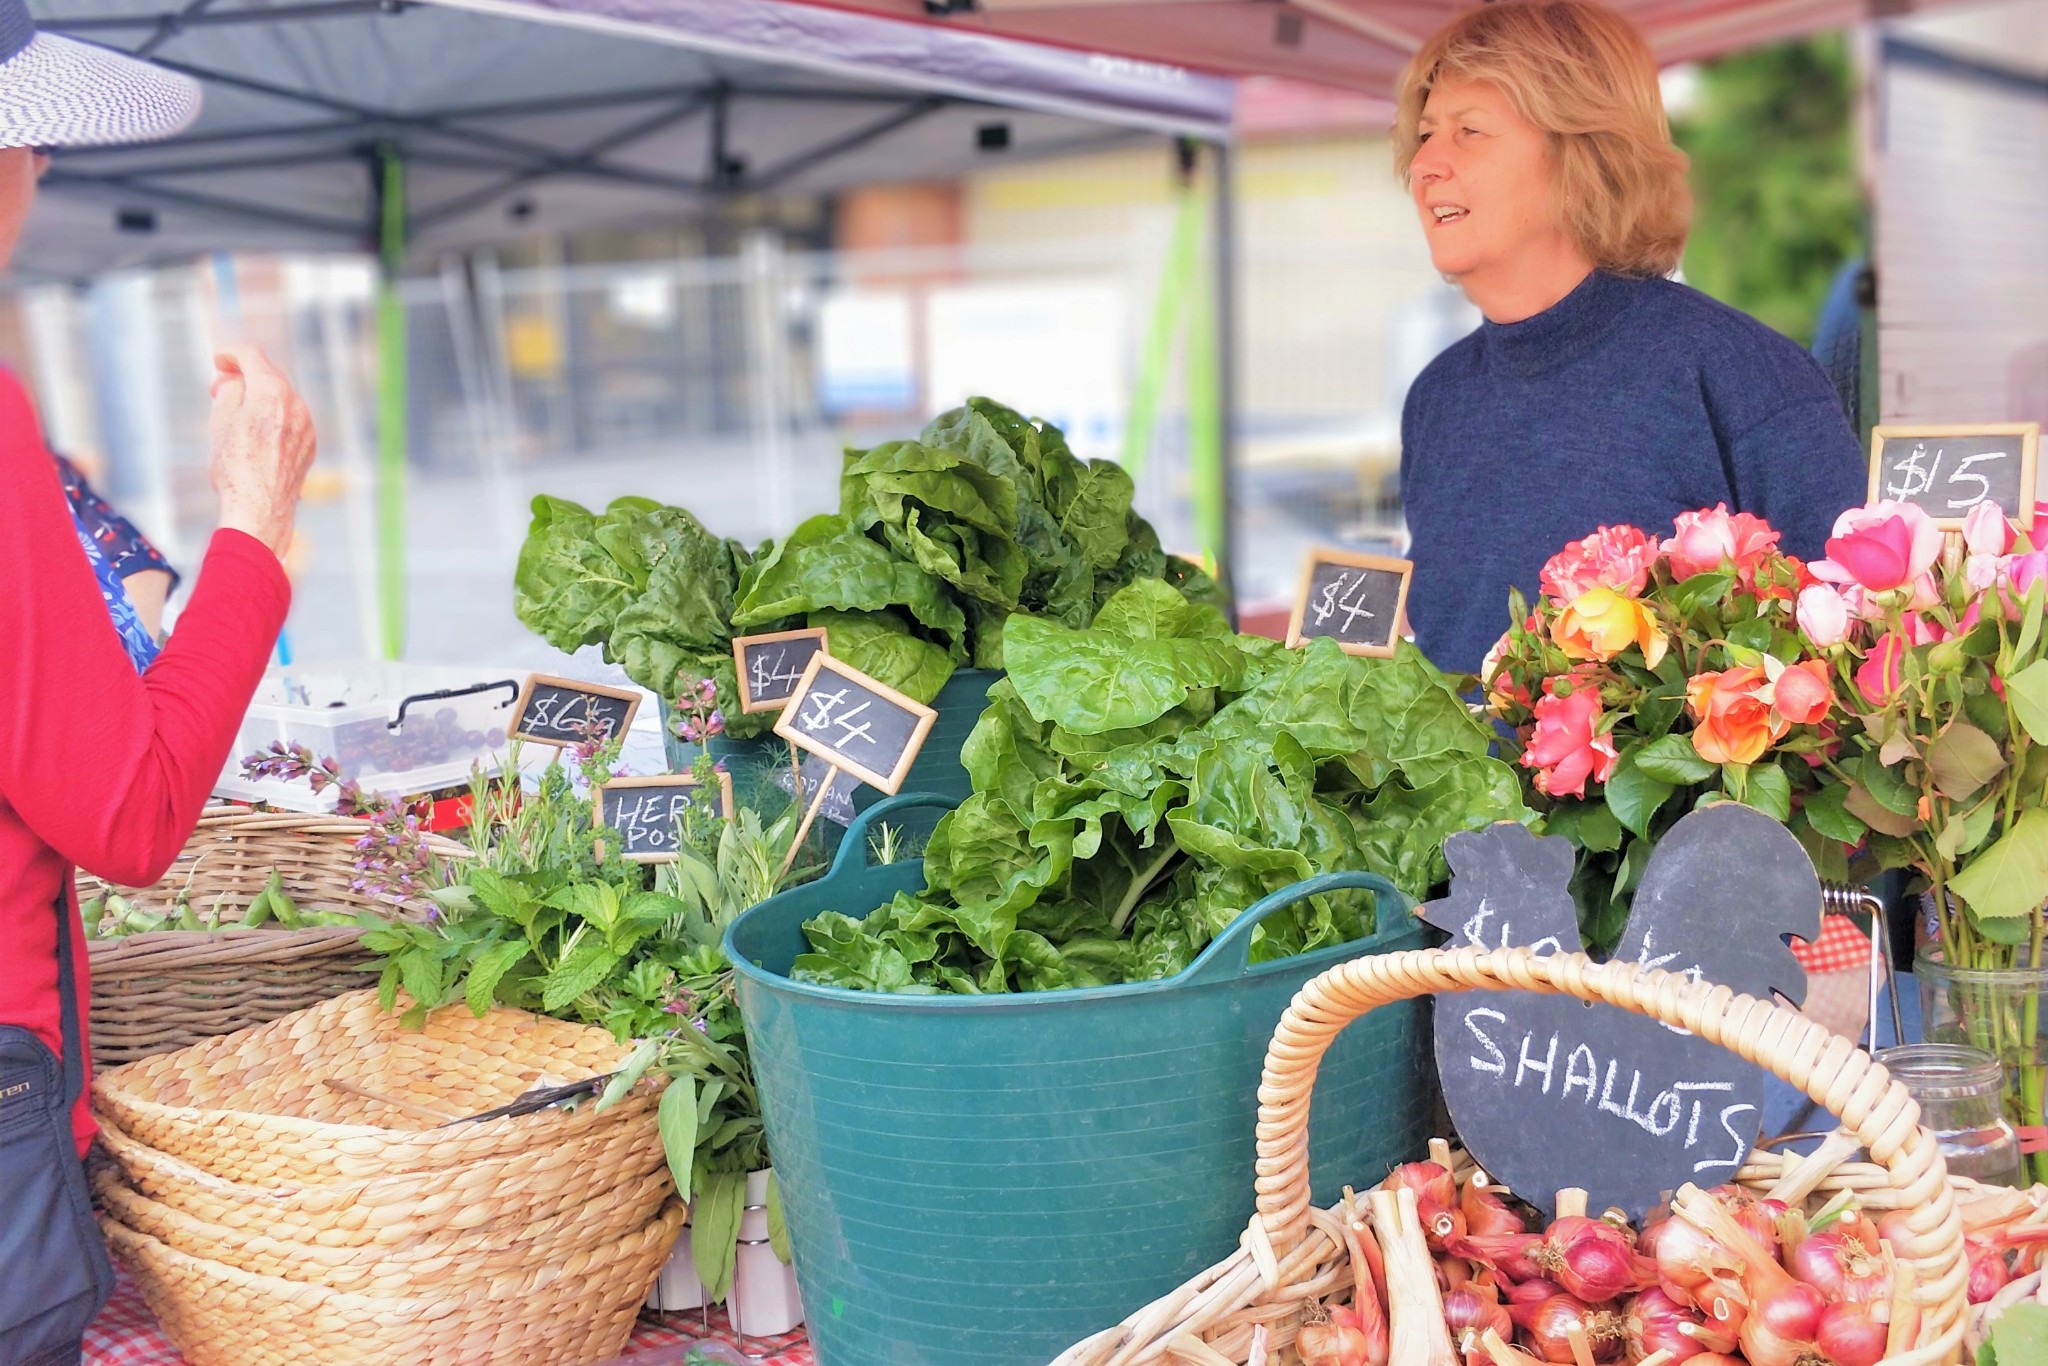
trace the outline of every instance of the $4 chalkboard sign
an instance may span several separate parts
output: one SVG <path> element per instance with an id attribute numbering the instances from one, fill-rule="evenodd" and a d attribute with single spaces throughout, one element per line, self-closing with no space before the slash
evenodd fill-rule
<path id="1" fill-rule="evenodd" d="M 514 737 L 558 747 L 572 747 L 590 738 L 607 739 L 623 737 L 629 729 L 642 697 L 639 692 L 541 674 L 528 675 L 515 705 L 509 733 Z"/>
<path id="2" fill-rule="evenodd" d="M 2039 434 L 2038 423 L 1942 426 L 1878 426 L 1873 429 L 1868 498 L 1910 502 L 1924 509 L 1943 530 L 1959 530 L 1971 508 L 1990 501 L 2022 528 L 2032 528 Z"/>
<path id="3" fill-rule="evenodd" d="M 593 816 L 596 826 L 616 832 L 622 841 L 624 858 L 638 863 L 673 862 L 678 858 L 679 822 L 709 796 L 692 773 L 616 778 L 594 789 Z M 729 820 L 733 813 L 733 795 L 730 774 L 718 773 L 720 815 Z"/>
<path id="4" fill-rule="evenodd" d="M 796 690 L 813 655 L 830 652 L 826 628 L 809 628 L 738 637 L 733 642 L 733 655 L 742 711 L 749 714 L 781 709 Z"/>
<path id="5" fill-rule="evenodd" d="M 1412 568 L 1411 561 L 1383 556 L 1318 548 L 1310 551 L 1303 569 L 1301 585 L 1290 619 L 1286 643 L 1291 648 L 1298 648 L 1312 638 L 1334 638 L 1347 653 L 1369 657 L 1392 658 L 1400 632 Z"/>
<path id="6" fill-rule="evenodd" d="M 937 716 L 936 712 L 842 662 L 821 653 L 814 656 L 774 728 L 776 734 L 885 793 L 896 794 Z"/>

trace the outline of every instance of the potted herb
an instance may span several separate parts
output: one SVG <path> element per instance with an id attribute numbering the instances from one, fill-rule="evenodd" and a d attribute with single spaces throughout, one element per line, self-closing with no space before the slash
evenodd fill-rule
<path id="1" fill-rule="evenodd" d="M 1605 527 L 1554 555 L 1541 572 L 1541 596 L 1533 608 L 1514 594 L 1511 626 L 1482 666 L 1486 696 L 1548 833 L 1568 837 L 1579 850 L 1573 887 L 1587 944 L 1609 949 L 1619 939 L 1634 890 L 1656 842 L 1678 819 L 1706 801 L 1738 800 L 1788 823 L 1826 877 L 1846 877 L 1845 843 L 1862 837 L 1862 824 L 1843 810 L 1845 794 L 1815 768 L 1835 742 L 1831 709 L 1837 687 L 1832 658 L 1801 633 L 1795 607 L 1804 567 L 1777 547 L 1778 533 L 1759 518 L 1718 507 L 1678 517 L 1674 537 L 1659 542 L 1635 527 Z"/>

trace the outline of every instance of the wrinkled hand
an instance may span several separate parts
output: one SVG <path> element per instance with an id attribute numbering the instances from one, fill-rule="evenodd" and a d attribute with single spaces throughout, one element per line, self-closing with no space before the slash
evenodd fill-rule
<path id="1" fill-rule="evenodd" d="M 309 410 L 283 374 L 254 347 L 230 347 L 215 356 L 217 375 L 211 387 L 213 404 L 209 421 L 210 477 L 220 501 L 220 526 L 245 531 L 282 557 L 292 541 L 296 508 L 306 474 L 315 455 L 315 435 Z"/>

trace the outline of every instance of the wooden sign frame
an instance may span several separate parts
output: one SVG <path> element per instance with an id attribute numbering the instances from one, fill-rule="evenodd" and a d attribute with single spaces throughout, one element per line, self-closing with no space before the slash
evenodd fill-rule
<path id="1" fill-rule="evenodd" d="M 642 699 L 640 691 L 538 673 L 530 673 L 526 677 L 514 702 L 512 723 L 508 726 L 508 737 L 564 749 L 573 747 L 576 742 L 555 736 L 536 735 L 517 728 L 524 719 L 526 707 L 537 687 L 544 685 L 626 701 L 628 705 L 621 731 L 629 731 Z M 622 733 L 611 738 L 624 739 Z"/>
<path id="2" fill-rule="evenodd" d="M 1895 439 L 1922 439 L 1948 437 L 2017 436 L 2021 438 L 2020 463 L 2020 485 L 2023 507 L 2008 518 L 2018 527 L 2030 531 L 2034 524 L 2040 424 L 2035 421 L 1982 424 L 1925 424 L 1877 425 L 1872 428 L 1868 461 L 1867 502 L 1877 503 L 1882 479 L 1882 460 L 1885 441 Z M 1935 525 L 1945 531 L 1961 531 L 1964 519 L 1960 517 L 1939 517 L 1929 513 Z"/>
<path id="3" fill-rule="evenodd" d="M 821 653 L 813 657 L 796 689 L 773 728 L 775 733 L 801 749 L 823 758 L 826 762 L 889 795 L 897 794 L 938 716 L 936 710 L 911 698 L 829 655 Z M 814 685 L 819 673 L 828 670 L 915 714 L 918 718 L 895 769 L 889 774 L 878 773 L 848 759 L 845 755 L 808 737 L 795 726 L 793 713 Z"/>
<path id="4" fill-rule="evenodd" d="M 1317 564 L 1332 564 L 1358 568 L 1397 572 L 1401 578 L 1395 604 L 1395 619 L 1389 643 L 1385 646 L 1365 645 L 1338 641 L 1339 649 L 1355 656 L 1371 658 L 1392 658 L 1396 654 L 1405 624 L 1405 608 L 1412 581 L 1413 562 L 1407 559 L 1361 552 L 1312 548 L 1305 558 L 1284 642 L 1288 648 L 1302 648 L 1309 640 L 1326 637 L 1306 637 L 1301 634 Z"/>
<path id="5" fill-rule="evenodd" d="M 603 830 L 603 794 L 610 790 L 652 787 L 671 787 L 694 788 L 703 786 L 692 773 L 684 773 L 614 778 L 605 783 L 592 786 L 593 829 Z M 728 821 L 734 818 L 734 795 L 731 774 L 721 772 L 716 775 L 719 781 L 721 816 Z M 679 861 L 679 853 L 655 854 L 626 852 L 623 857 L 632 862 L 649 864 Z"/>
<path id="6" fill-rule="evenodd" d="M 819 652 L 829 654 L 828 628 L 804 628 L 736 637 L 733 641 L 733 655 L 737 682 L 736 686 L 743 714 L 752 714 L 783 709 L 787 705 L 788 698 L 755 702 L 747 682 L 745 653 L 747 647 L 785 640 L 815 638 L 819 643 Z"/>

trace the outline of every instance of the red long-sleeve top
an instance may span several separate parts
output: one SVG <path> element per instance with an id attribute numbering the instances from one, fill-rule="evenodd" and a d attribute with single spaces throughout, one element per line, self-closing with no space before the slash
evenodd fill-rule
<path id="1" fill-rule="evenodd" d="M 32 405 L 16 378 L 0 370 L 0 1022 L 24 1025 L 61 1052 L 55 899 L 69 893 L 74 864 L 119 885 L 146 885 L 164 874 L 180 850 L 217 780 L 286 615 L 290 589 L 275 556 L 254 538 L 232 530 L 216 531 L 178 628 L 157 661 L 140 677 L 122 647 L 81 546 Z M 82 928 L 75 911 L 70 917 L 83 1022 L 90 984 Z M 83 1096 L 71 1117 L 81 1154 L 95 1131 Z"/>

